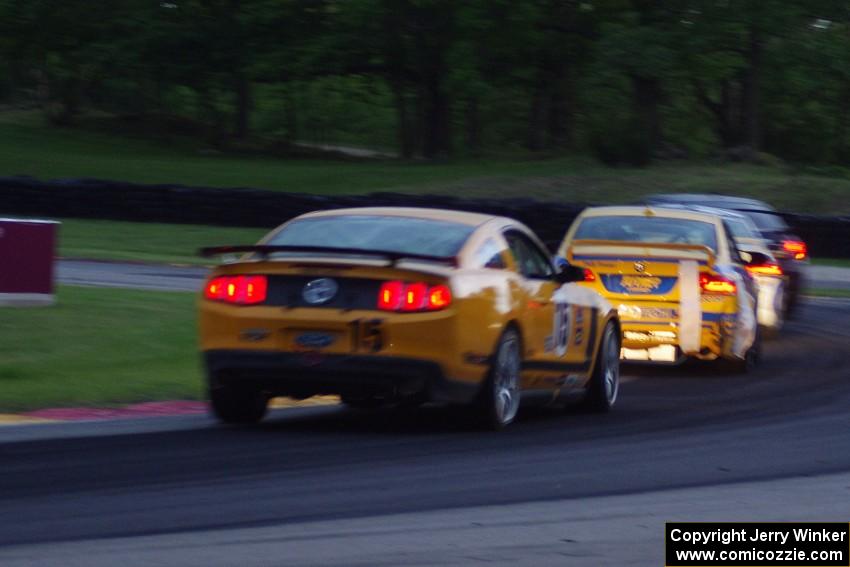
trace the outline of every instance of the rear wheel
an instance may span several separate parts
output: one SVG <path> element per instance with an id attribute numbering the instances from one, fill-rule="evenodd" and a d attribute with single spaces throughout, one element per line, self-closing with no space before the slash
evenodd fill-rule
<path id="1" fill-rule="evenodd" d="M 613 322 L 609 322 L 605 327 L 594 370 L 587 388 L 587 392 L 583 401 L 583 406 L 589 410 L 600 413 L 609 411 L 616 401 L 619 390 L 620 360 L 620 337 L 617 327 Z"/>
<path id="2" fill-rule="evenodd" d="M 508 329 L 502 335 L 493 357 L 493 363 L 478 400 L 478 407 L 481 423 L 489 429 L 498 430 L 508 425 L 515 419 L 520 403 L 520 378 L 521 364 L 520 341 L 518 333 L 513 329 Z"/>
<path id="3" fill-rule="evenodd" d="M 778 322 L 775 326 L 771 327 L 760 326 L 759 332 L 764 339 L 773 340 L 778 338 L 781 334 L 782 322 Z"/>
<path id="4" fill-rule="evenodd" d="M 799 275 L 791 273 L 786 291 L 784 317 L 786 320 L 790 320 L 794 319 L 797 311 L 799 297 L 801 284 L 801 279 Z"/>
<path id="5" fill-rule="evenodd" d="M 259 422 L 266 414 L 268 403 L 268 396 L 255 386 L 239 384 L 218 384 L 210 387 L 209 393 L 211 409 L 215 417 L 224 423 L 233 424 L 251 424 Z"/>

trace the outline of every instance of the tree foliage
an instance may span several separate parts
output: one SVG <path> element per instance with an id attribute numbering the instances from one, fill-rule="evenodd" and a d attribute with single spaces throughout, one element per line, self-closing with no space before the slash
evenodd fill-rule
<path id="1" fill-rule="evenodd" d="M 293 143 L 321 131 L 328 142 L 377 141 L 395 146 L 400 155 L 437 158 L 519 147 L 535 152 L 591 151 L 607 162 L 647 163 L 656 156 L 717 153 L 734 149 L 744 158 L 768 151 L 790 160 L 845 163 L 850 157 L 850 8 L 836 0 L 639 0 L 315 0 L 115 0 L 97 5 L 81 0 L 0 0 L 0 97 L 14 103 L 37 104 L 54 124 L 72 124 L 85 109 L 97 109 L 136 119 L 154 132 L 166 132 L 176 124 L 194 124 L 212 144 L 222 146 L 257 134 Z"/>

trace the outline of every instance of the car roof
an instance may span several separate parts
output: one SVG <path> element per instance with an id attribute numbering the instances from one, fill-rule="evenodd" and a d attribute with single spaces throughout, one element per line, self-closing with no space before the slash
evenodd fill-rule
<path id="1" fill-rule="evenodd" d="M 666 203 L 659 205 L 654 205 L 655 208 L 669 208 L 679 210 L 691 210 L 695 212 L 702 212 L 719 216 L 725 218 L 735 219 L 746 223 L 749 225 L 753 223 L 747 216 L 740 212 L 734 210 L 717 207 L 702 205 L 679 203 Z"/>
<path id="2" fill-rule="evenodd" d="M 712 206 L 724 208 L 754 210 L 762 210 L 770 212 L 774 212 L 773 207 L 762 201 L 750 198 L 718 194 L 710 194 L 688 193 L 686 194 L 655 194 L 644 197 L 643 200 L 650 203 L 662 201 L 668 201 L 677 203 Z"/>
<path id="3" fill-rule="evenodd" d="M 323 211 L 317 211 L 298 216 L 297 219 L 356 215 L 398 217 L 405 217 L 449 222 L 477 227 L 495 219 L 501 219 L 502 217 L 476 213 L 443 209 L 437 209 L 414 207 L 359 207 L 355 208 L 334 209 Z"/>
<path id="4" fill-rule="evenodd" d="M 581 216 L 585 218 L 590 217 L 615 216 L 641 216 L 684 219 L 713 223 L 721 215 L 704 211 L 695 211 L 691 209 L 650 205 L 642 205 L 638 206 L 619 206 L 591 207 L 583 211 Z"/>

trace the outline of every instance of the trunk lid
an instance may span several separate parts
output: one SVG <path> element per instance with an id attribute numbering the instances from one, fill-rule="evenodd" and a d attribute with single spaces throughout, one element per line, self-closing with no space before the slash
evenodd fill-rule
<path id="1" fill-rule="evenodd" d="M 693 261 L 699 266 L 713 267 L 715 260 L 714 252 L 702 245 L 578 240 L 571 244 L 567 251 L 568 262 L 590 269 L 596 278 L 597 288 L 607 296 L 618 299 L 665 301 L 677 301 L 679 296 L 680 266 L 683 261 Z"/>

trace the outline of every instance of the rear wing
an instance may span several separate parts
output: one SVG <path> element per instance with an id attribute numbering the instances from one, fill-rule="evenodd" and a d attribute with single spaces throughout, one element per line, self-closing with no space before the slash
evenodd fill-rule
<path id="1" fill-rule="evenodd" d="M 199 253 L 202 257 L 211 257 L 230 254 L 251 254 L 256 255 L 263 259 L 268 259 L 271 255 L 281 253 L 312 253 L 324 255 L 359 256 L 365 256 L 387 260 L 392 267 L 402 260 L 419 260 L 444 264 L 457 268 L 458 262 L 456 256 L 440 256 L 384 250 L 378 250 L 338 247 L 287 245 L 237 245 L 233 246 L 221 246 L 200 248 Z"/>
<path id="2" fill-rule="evenodd" d="M 710 267 L 714 267 L 716 260 L 716 254 L 712 249 L 704 245 L 677 243 L 657 243 L 605 240 L 574 240 L 566 250 L 567 261 L 572 263 L 577 252 L 581 254 L 583 250 L 595 256 L 609 256 L 613 258 L 629 254 L 631 250 L 638 249 L 642 251 L 639 255 L 649 258 L 656 257 L 670 256 L 677 257 L 676 252 L 685 253 L 691 253 L 686 255 L 680 255 L 681 259 L 699 259 L 702 255 Z M 655 251 L 663 251 L 659 253 L 652 253 Z"/>

